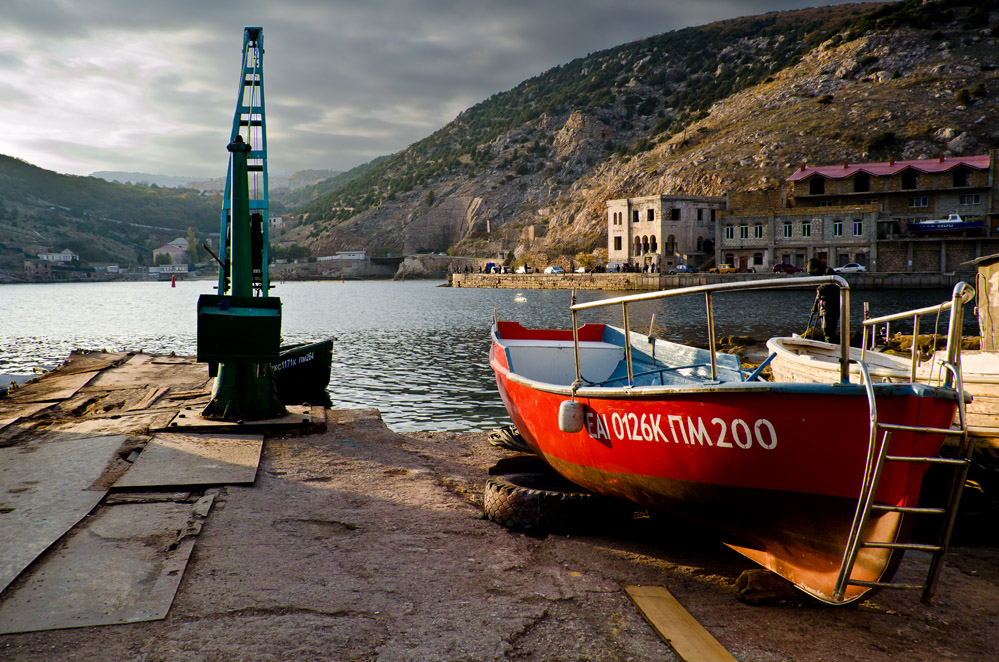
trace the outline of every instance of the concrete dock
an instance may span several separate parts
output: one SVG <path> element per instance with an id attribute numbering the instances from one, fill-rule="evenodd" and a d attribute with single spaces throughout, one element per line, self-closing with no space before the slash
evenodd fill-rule
<path id="1" fill-rule="evenodd" d="M 761 605 L 735 599 L 736 580 L 754 565 L 723 546 L 714 534 L 643 512 L 618 521 L 597 521 L 572 535 L 536 537 L 513 533 L 483 518 L 480 505 L 489 467 L 511 452 L 489 444 L 488 432 L 395 434 L 384 425 L 377 410 L 294 409 L 285 419 L 248 424 L 207 424 L 197 416 L 209 396 L 207 367 L 189 358 L 78 351 L 61 367 L 13 390 L 0 406 L 0 661 L 97 660 L 175 661 L 244 660 L 497 660 L 680 660 L 637 608 L 624 587 L 664 587 L 735 660 L 999 660 L 999 555 L 992 521 L 981 531 L 973 518 L 962 520 L 932 607 L 921 605 L 915 592 L 883 592 L 855 607 L 829 608 L 796 593 L 760 592 Z M 901 577 L 919 575 L 921 559 L 916 555 L 903 562 Z"/>

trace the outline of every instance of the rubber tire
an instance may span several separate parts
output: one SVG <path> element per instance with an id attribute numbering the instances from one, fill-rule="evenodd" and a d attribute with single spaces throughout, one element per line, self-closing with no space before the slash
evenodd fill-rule
<path id="1" fill-rule="evenodd" d="M 594 524 L 600 520 L 600 515 L 611 511 L 617 502 L 585 490 L 552 471 L 512 473 L 491 476 L 486 483 L 484 499 L 484 511 L 487 518 L 509 529 L 534 534 L 561 533 L 573 533 L 593 528 Z"/>

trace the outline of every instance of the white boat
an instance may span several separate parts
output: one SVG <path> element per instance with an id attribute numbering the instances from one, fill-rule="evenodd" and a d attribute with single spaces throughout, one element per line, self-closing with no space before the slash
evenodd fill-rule
<path id="1" fill-rule="evenodd" d="M 964 391 L 973 397 L 966 410 L 969 433 L 982 445 L 999 446 L 999 351 L 962 351 L 958 355 Z M 775 381 L 810 383 L 826 382 L 840 371 L 840 345 L 794 337 L 772 337 L 766 344 L 771 355 L 770 364 Z M 859 370 L 856 361 L 863 361 L 867 366 L 871 379 L 875 381 L 904 383 L 916 381 L 932 384 L 941 384 L 945 377 L 942 367 L 947 358 L 947 350 L 937 351 L 924 363 L 907 357 L 850 347 L 850 382 L 859 383 Z M 865 326 L 869 328 L 886 321 L 913 317 L 949 308 L 948 303 L 929 309 L 914 310 L 865 321 Z M 965 285 L 962 289 L 973 294 L 973 290 Z"/>

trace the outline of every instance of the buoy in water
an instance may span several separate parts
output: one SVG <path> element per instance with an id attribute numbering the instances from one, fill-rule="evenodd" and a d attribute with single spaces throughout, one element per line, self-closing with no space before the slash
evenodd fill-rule
<path id="1" fill-rule="evenodd" d="M 562 432 L 569 433 L 575 433 L 583 430 L 583 422 L 584 408 L 582 403 L 572 400 L 562 401 L 559 410 L 559 428 Z"/>
<path id="2" fill-rule="evenodd" d="M 171 287 L 176 287 L 176 281 L 175 276 L 171 276 Z"/>

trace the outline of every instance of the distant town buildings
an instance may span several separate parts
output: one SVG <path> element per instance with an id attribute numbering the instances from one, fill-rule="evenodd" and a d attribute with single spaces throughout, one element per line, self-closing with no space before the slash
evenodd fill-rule
<path id="1" fill-rule="evenodd" d="M 999 249 L 999 188 L 996 181 L 996 152 L 982 155 L 868 163 L 809 166 L 805 163 L 787 178 L 787 187 L 782 191 L 731 192 L 724 198 L 698 198 L 682 196 L 654 196 L 608 201 L 608 262 L 624 262 L 638 268 L 661 265 L 663 270 L 684 262 L 697 267 L 713 262 L 733 264 L 739 271 L 767 271 L 784 262 L 802 268 L 814 257 L 833 267 L 858 262 L 872 271 L 912 272 L 953 270 L 960 264 Z M 703 215 L 710 214 L 710 227 L 703 226 Z"/>
<path id="2" fill-rule="evenodd" d="M 42 253 L 37 256 L 40 260 L 56 263 L 71 263 L 75 261 L 79 262 L 79 256 L 69 249 L 66 249 L 58 253 Z"/>
<path id="3" fill-rule="evenodd" d="M 153 250 L 153 260 L 156 264 L 158 256 L 163 255 L 169 256 L 170 264 L 188 263 L 189 255 L 188 250 L 189 244 L 186 238 L 181 237 Z"/>

